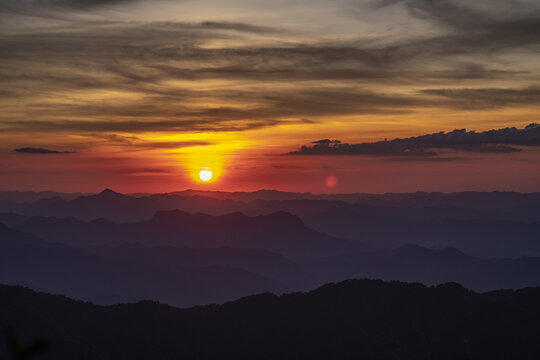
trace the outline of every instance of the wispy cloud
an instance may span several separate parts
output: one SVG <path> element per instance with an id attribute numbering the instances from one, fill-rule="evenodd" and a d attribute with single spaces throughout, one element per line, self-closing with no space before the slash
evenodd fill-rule
<path id="1" fill-rule="evenodd" d="M 244 121 L 240 122 L 229 121 L 217 121 L 202 119 L 198 120 L 158 121 L 118 121 L 114 122 L 98 121 L 58 121 L 54 120 L 50 121 L 7 121 L 3 122 L 5 131 L 25 131 L 23 130 L 38 132 L 74 132 L 79 133 L 100 131 L 101 132 L 129 132 L 133 133 L 159 131 L 166 132 L 213 131 L 244 131 L 250 129 L 255 129 L 275 125 L 278 121 L 269 119 L 269 120 Z"/>
<path id="2" fill-rule="evenodd" d="M 20 15 L 45 17 L 46 16 L 52 16 L 67 12 L 94 10 L 92 9 L 114 6 L 129 3 L 133 3 L 140 0 L 0 0 L 0 15 Z"/>
<path id="3" fill-rule="evenodd" d="M 443 105 L 456 108 L 475 109 L 486 109 L 499 108 L 520 105 L 531 105 L 540 104 L 540 87 L 527 87 L 529 88 L 517 89 L 493 88 L 435 89 L 428 89 L 422 90 L 423 94 L 438 96 L 441 100 Z"/>
<path id="4" fill-rule="evenodd" d="M 133 21 L 86 18 L 56 23 L 52 26 L 9 28 L 0 35 L 0 101 L 5 112 L 0 115 L 0 127 L 3 131 L 82 132 L 102 133 L 159 131 L 244 131 L 312 119 L 319 121 L 326 117 L 359 115 L 406 114 L 434 108 L 481 110 L 506 107 L 527 107 L 539 104 L 540 96 L 535 79 L 537 69 L 516 59 L 517 64 L 493 60 L 495 56 L 516 51 L 534 53 L 540 50 L 540 5 L 526 1 L 520 10 L 500 0 L 469 3 L 456 0 L 397 0 L 379 2 L 379 7 L 402 6 L 414 20 L 427 23 L 432 30 L 421 35 L 330 40 L 321 35 L 307 39 L 299 37 L 291 29 L 274 27 L 252 22 L 200 21 Z M 63 11 L 93 10 L 102 7 L 131 4 L 133 0 L 3 0 L 0 12 L 21 13 L 59 9 Z M 497 86 L 455 86 L 457 80 L 462 82 L 482 80 L 485 85 L 497 80 Z"/>

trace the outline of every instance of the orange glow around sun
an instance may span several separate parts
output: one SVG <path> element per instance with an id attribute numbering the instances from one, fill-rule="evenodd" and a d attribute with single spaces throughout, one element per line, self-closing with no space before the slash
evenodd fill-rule
<path id="1" fill-rule="evenodd" d="M 206 133 L 184 134 L 164 135 L 146 136 L 145 140 L 164 142 L 170 142 L 201 143 L 165 151 L 179 160 L 181 165 L 193 181 L 200 184 L 209 184 L 216 183 L 224 175 L 227 165 L 237 152 L 248 147 L 249 143 L 245 138 L 237 133 L 227 132 L 221 133 Z"/>

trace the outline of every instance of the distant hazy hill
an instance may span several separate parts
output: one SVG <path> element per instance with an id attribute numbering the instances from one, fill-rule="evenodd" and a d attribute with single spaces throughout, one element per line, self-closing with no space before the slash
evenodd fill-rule
<path id="1" fill-rule="evenodd" d="M 61 244 L 51 244 L 0 224 L 0 283 L 23 285 L 40 290 L 104 304 L 151 299 L 180 306 L 189 306 L 201 304 L 218 303 L 261 291 L 273 291 L 280 292 L 286 289 L 278 282 L 240 268 L 229 261 L 227 266 L 216 263 L 164 264 L 152 263 L 127 257 L 102 257 L 88 251 L 76 250 Z M 253 260 L 266 258 L 264 253 L 252 254 Z M 234 257 L 234 251 L 229 252 L 228 257 Z"/>
<path id="2" fill-rule="evenodd" d="M 482 257 L 540 256 L 540 244 L 537 240 L 540 229 L 540 193 L 527 194 L 499 192 L 485 193 L 468 192 L 448 194 L 435 193 L 393 194 L 372 195 L 366 194 L 322 195 L 287 193 L 265 190 L 249 193 L 232 193 L 187 191 L 176 194 L 162 194 L 138 197 L 120 194 L 110 190 L 106 190 L 99 194 L 79 197 L 69 201 L 59 198 L 44 199 L 30 204 L 0 204 L 0 210 L 33 216 L 72 217 L 83 220 L 107 219 L 118 222 L 141 222 L 150 218 L 159 210 L 180 210 L 192 213 L 204 213 L 212 215 L 221 215 L 240 212 L 250 216 L 265 215 L 282 211 L 298 216 L 308 228 L 337 237 L 369 245 L 376 248 L 390 248 L 405 243 L 414 243 L 435 248 L 455 247 L 471 255 Z M 14 216 L 0 215 L 0 220 L 12 225 L 20 222 Z"/>
<path id="3" fill-rule="evenodd" d="M 92 195 L 45 193 L 50 195 L 28 197 L 27 204 L 5 203 L 1 202 L 21 197 L 18 192 L 0 192 L 0 211 L 5 212 L 11 211 L 28 215 L 63 216 L 73 216 L 83 220 L 92 220 L 100 217 L 118 221 L 129 221 L 144 220 L 159 210 L 179 209 L 191 212 L 200 212 L 212 214 L 221 214 L 236 211 L 250 213 L 249 208 L 255 210 L 269 204 L 269 209 L 289 211 L 288 204 L 310 204 L 318 207 L 354 209 L 357 204 L 363 206 L 359 209 L 395 208 L 411 210 L 424 208 L 443 212 L 434 214 L 436 218 L 452 216 L 462 218 L 473 215 L 489 218 L 535 221 L 540 218 L 540 193 L 490 192 L 429 193 L 422 192 L 397 194 L 363 194 L 359 193 L 347 194 L 321 194 L 280 192 L 273 190 L 262 190 L 254 192 L 227 192 L 188 190 L 165 194 L 147 194 L 125 195 L 107 189 L 100 193 Z"/>
<path id="4" fill-rule="evenodd" d="M 540 193 L 496 192 L 477 192 L 471 191 L 450 193 L 432 192 L 396 193 L 372 194 L 368 193 L 322 194 L 286 192 L 274 190 L 261 190 L 250 192 L 235 192 L 195 190 L 191 189 L 161 194 L 127 194 L 131 197 L 145 198 L 150 197 L 160 198 L 165 196 L 185 198 L 190 197 L 203 197 L 221 200 L 230 200 L 244 202 L 251 202 L 257 200 L 275 201 L 296 200 L 327 200 L 383 206 L 404 207 L 428 207 L 443 204 L 450 206 L 468 208 L 484 211 L 511 211 L 523 209 L 529 209 L 537 214 L 540 209 Z M 70 200 L 83 196 L 90 199 L 100 194 L 61 193 L 50 191 L 0 191 L 0 201 L 10 201 L 16 203 L 28 203 L 55 197 L 59 197 L 66 200 Z M 106 189 L 103 194 L 108 195 L 114 194 L 112 190 Z"/>
<path id="5" fill-rule="evenodd" d="M 53 239 L 81 245 L 78 251 L 64 245 L 48 243 L 13 229 L 0 226 L 0 271 L 0 281 L 12 284 L 23 284 L 39 289 L 103 303 L 146 298 L 173 304 L 199 304 L 224 301 L 233 297 L 248 295 L 257 291 L 275 289 L 306 290 L 330 281 L 339 281 L 349 278 L 374 278 L 421 282 L 427 284 L 438 284 L 455 280 L 473 289 L 482 291 L 503 288 L 518 288 L 526 286 L 540 286 L 540 258 L 496 259 L 482 259 L 469 256 L 453 248 L 434 250 L 411 245 L 385 250 L 367 250 L 355 249 L 342 254 L 328 251 L 322 256 L 324 248 L 318 250 L 319 256 L 304 260 L 289 258 L 260 248 L 208 247 L 206 242 L 198 245 L 193 239 L 204 239 L 197 232 L 193 238 L 184 222 L 177 221 L 176 211 L 168 214 L 174 222 L 173 229 L 161 223 L 157 227 L 167 234 L 172 233 L 192 240 L 176 241 L 177 245 L 159 245 L 160 233 L 153 228 L 151 233 L 143 227 L 130 228 L 131 224 L 124 224 L 132 234 L 139 233 L 140 237 L 130 237 L 113 230 L 118 224 L 102 221 L 97 221 L 99 232 L 87 223 L 71 219 L 31 218 L 54 232 L 59 237 Z M 198 223 L 198 216 L 186 218 L 198 228 L 212 228 L 216 233 L 216 245 L 229 240 L 226 224 Z M 272 238 L 249 240 L 248 232 L 243 232 L 252 247 L 270 247 L 266 241 L 273 242 Z M 289 241 L 290 237 L 285 235 L 275 240 L 282 250 L 290 250 L 279 241 Z M 303 251 L 310 252 L 311 240 L 303 244 L 292 240 L 292 244 L 300 244 Z M 227 220 L 228 217 L 201 216 L 202 220 L 212 219 Z M 148 242 L 135 244 L 128 240 L 147 238 Z M 86 241 L 95 241 L 102 245 L 81 246 Z M 264 232 L 265 228 L 256 223 L 255 227 Z M 233 239 L 230 244 L 243 245 L 237 240 Z M 241 215 L 233 215 L 233 219 L 243 219 Z M 112 246 L 123 239 L 127 242 Z M 219 231 L 224 237 L 220 241 Z"/>
<path id="6" fill-rule="evenodd" d="M 457 360 L 462 359 L 537 359 L 540 352 L 540 289 L 532 288 L 515 291 L 502 291 L 480 294 L 469 291 L 454 283 L 428 288 L 419 284 L 389 283 L 378 281 L 356 280 L 327 285 L 308 293 L 295 293 L 278 297 L 269 293 L 245 298 L 219 306 L 208 306 L 182 310 L 150 302 L 102 307 L 61 297 L 38 293 L 20 287 L 0 286 L 0 323 L 3 329 L 15 330 L 22 339 L 49 338 L 53 345 L 43 359 L 254 359 L 417 359 Z M 6 357 L 7 345 L 0 342 L 0 356 Z"/>
<path id="7" fill-rule="evenodd" d="M 92 220 L 102 218 L 114 221 L 139 221 L 148 219 L 157 211 L 164 210 L 187 209 L 191 212 L 209 212 L 204 210 L 212 209 L 212 214 L 218 213 L 222 214 L 234 211 L 228 201 L 224 202 L 216 199 L 193 196 L 186 197 L 164 194 L 153 195 L 140 197 L 124 195 L 107 189 L 98 194 L 81 196 L 66 201 L 62 197 L 57 197 L 39 200 L 33 203 L 23 204 L 0 204 L 0 208 L 5 212 L 10 211 L 25 215 L 44 216 L 73 217 L 83 220 Z"/>
<path id="8" fill-rule="evenodd" d="M 97 246 L 86 249 L 100 256 L 116 259 L 131 259 L 158 265 L 193 266 L 197 264 L 204 266 L 216 265 L 230 267 L 237 267 L 275 280 L 293 290 L 305 290 L 332 281 L 339 281 L 349 278 L 367 278 L 419 282 L 429 285 L 434 285 L 449 282 L 458 282 L 473 290 L 484 291 L 505 288 L 515 289 L 530 286 L 540 286 L 540 258 L 496 259 L 482 259 L 469 256 L 453 248 L 437 250 L 429 249 L 410 244 L 393 249 L 373 251 L 363 251 L 348 255 L 323 258 L 316 261 L 302 262 L 292 261 L 278 255 L 266 252 L 228 248 L 208 249 L 181 248 L 166 246 L 158 246 L 150 247 L 139 244 L 126 244 L 119 246 Z"/>
<path id="9" fill-rule="evenodd" d="M 86 222 L 71 218 L 35 217 L 28 218 L 15 224 L 15 228 L 38 236 L 50 242 L 61 242 L 72 245 L 118 244 L 139 242 L 144 244 L 207 248 L 228 246 L 237 248 L 260 249 L 277 252 L 296 258 L 305 258 L 343 253 L 354 250 L 358 246 L 337 238 L 307 228 L 298 217 L 285 212 L 278 212 L 262 216 L 249 217 L 240 213 L 234 213 L 218 216 L 202 214 L 192 214 L 178 210 L 159 211 L 149 220 L 133 223 L 115 223 L 103 219 Z"/>
<path id="10" fill-rule="evenodd" d="M 249 202 L 256 200 L 265 200 L 269 201 L 280 200 L 329 200 L 380 206 L 405 207 L 429 207 L 444 204 L 448 206 L 474 209 L 481 211 L 511 211 L 525 209 L 532 211 L 538 216 L 540 209 L 540 193 L 496 192 L 475 192 L 471 191 L 450 193 L 432 192 L 398 193 L 371 194 L 367 193 L 333 194 L 321 194 L 284 192 L 273 190 L 262 190 L 251 192 L 231 192 L 213 191 L 185 190 L 168 193 L 172 195 L 189 196 L 200 196 L 223 200 L 231 200 Z"/>
<path id="11" fill-rule="evenodd" d="M 412 244 L 393 249 L 363 252 L 333 259 L 330 268 L 334 268 L 333 274 L 338 277 L 333 280 L 351 278 L 368 278 L 419 282 L 430 285 L 434 285 L 449 282 L 458 282 L 469 288 L 479 291 L 484 291 L 505 288 L 520 288 L 528 286 L 540 286 L 540 258 L 524 257 L 513 259 L 504 258 L 490 259 L 481 259 L 467 255 L 454 248 L 448 248 L 437 250 L 425 248 Z"/>
<path id="12" fill-rule="evenodd" d="M 66 200 L 71 200 L 86 194 L 82 193 L 64 193 L 52 191 L 0 191 L 0 202 L 5 201 L 9 201 L 15 203 L 29 203 L 44 199 L 59 197 Z"/>

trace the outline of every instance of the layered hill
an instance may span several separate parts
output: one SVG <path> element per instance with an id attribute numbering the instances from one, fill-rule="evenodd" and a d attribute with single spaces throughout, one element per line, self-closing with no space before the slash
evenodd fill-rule
<path id="1" fill-rule="evenodd" d="M 22 219 L 11 226 L 17 229 L 38 236 L 50 242 L 60 242 L 75 246 L 95 245 L 102 244 L 110 245 L 126 243 L 138 243 L 150 245 L 170 245 L 184 247 L 213 248 L 226 246 L 249 249 L 259 249 L 276 252 L 295 258 L 307 258 L 337 254 L 353 251 L 360 247 L 350 242 L 307 228 L 297 216 L 284 212 L 277 212 L 262 216 L 247 216 L 239 212 L 218 216 L 202 214 L 193 214 L 178 210 L 157 211 L 149 220 L 132 223 L 116 223 L 103 219 L 83 221 L 74 218 L 34 217 Z"/>
<path id="2" fill-rule="evenodd" d="M 232 261 L 223 265 L 217 263 L 161 264 L 124 257 L 110 258 L 87 251 L 73 249 L 65 245 L 48 243 L 35 237 L 4 226 L 0 224 L 0 283 L 26 286 L 40 290 L 104 304 L 151 299 L 179 306 L 188 306 L 222 302 L 246 295 L 264 291 L 283 292 L 286 288 L 276 281 L 232 265 Z M 266 254 L 259 252 L 251 255 L 254 261 L 265 258 Z M 238 253 L 237 258 L 246 256 Z M 273 254 L 267 254 L 271 259 Z"/>
<path id="3" fill-rule="evenodd" d="M 250 193 L 232 193 L 187 191 L 171 194 L 129 196 L 106 190 L 96 195 L 80 196 L 72 200 L 57 198 L 43 199 L 33 203 L 0 205 L 0 210 L 28 216 L 55 217 L 69 217 L 89 221 L 102 218 L 115 222 L 140 222 L 150 219 L 156 212 L 166 210 L 180 210 L 194 214 L 201 213 L 217 216 L 240 212 L 251 217 L 283 211 L 298 216 L 308 228 L 336 237 L 368 245 L 375 248 L 392 248 L 404 243 L 414 243 L 424 246 L 438 248 L 455 247 L 471 255 L 482 257 L 503 257 L 540 256 L 540 244 L 537 240 L 540 229 L 540 195 L 501 192 L 485 193 L 470 192 L 449 194 L 436 193 L 390 194 L 373 195 L 368 194 L 318 195 L 262 191 Z M 19 221 L 13 216 L 2 215 L 0 221 L 15 225 Z"/>
<path id="4" fill-rule="evenodd" d="M 329 284 L 308 293 L 296 293 L 280 296 L 268 293 L 249 297 L 222 305 L 179 309 L 148 301 L 131 304 L 104 307 L 31 291 L 20 287 L 0 286 L 0 323 L 3 330 L 8 328 L 16 332 L 22 341 L 47 338 L 53 345 L 43 354 L 42 359 L 204 359 L 382 359 L 453 359 L 537 359 L 540 352 L 540 288 L 530 288 L 514 291 L 504 290 L 480 294 L 468 290 L 454 283 L 433 287 L 405 283 L 359 280 L 351 280 L 336 284 Z M 2 358 L 10 351 L 7 343 L 0 343 Z"/>

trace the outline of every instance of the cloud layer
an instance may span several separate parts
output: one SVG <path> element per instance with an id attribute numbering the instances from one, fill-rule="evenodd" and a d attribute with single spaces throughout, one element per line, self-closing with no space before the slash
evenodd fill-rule
<path id="1" fill-rule="evenodd" d="M 540 50 L 540 5 L 529 0 L 513 6 L 502 0 L 469 3 L 459 0 L 423 0 L 381 1 L 374 7 L 362 2 L 353 5 L 336 1 L 335 8 L 352 6 L 347 18 L 365 13 L 384 17 L 388 11 L 388 24 L 412 24 L 422 30 L 408 33 L 387 31 L 383 24 L 373 24 L 374 37 L 368 30 L 358 35 L 352 26 L 349 34 L 329 37 L 323 29 L 292 28 L 244 17 L 244 21 L 217 21 L 213 19 L 192 21 L 135 20 L 100 14 L 101 9 L 114 6 L 124 10 L 146 1 L 110 0 L 31 0 L 21 1 L 1 0 L 0 13 L 18 20 L 3 26 L 0 36 L 0 103 L 5 111 L 0 116 L 0 129 L 9 132 L 153 132 L 244 131 L 286 124 L 297 124 L 307 117 L 318 123 L 333 117 L 393 114 L 397 116 L 437 109 L 486 111 L 498 108 L 527 108 L 537 106 L 540 101 L 540 73 L 532 60 Z M 53 12 L 62 12 L 62 18 L 30 19 L 37 14 L 46 18 Z M 364 18 L 358 17 L 358 27 L 366 27 Z"/>
<path id="2" fill-rule="evenodd" d="M 335 140 L 326 139 L 315 141 L 309 146 L 304 145 L 299 150 L 289 153 L 293 155 L 360 155 L 393 156 L 430 157 L 437 155 L 436 149 L 450 149 L 478 153 L 513 153 L 521 150 L 511 145 L 526 146 L 540 146 L 540 124 L 532 123 L 521 130 L 514 127 L 480 132 L 471 131 L 467 132 L 465 128 L 445 133 L 441 132 L 414 137 L 394 139 L 368 143 L 350 144 Z"/>

